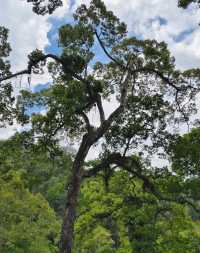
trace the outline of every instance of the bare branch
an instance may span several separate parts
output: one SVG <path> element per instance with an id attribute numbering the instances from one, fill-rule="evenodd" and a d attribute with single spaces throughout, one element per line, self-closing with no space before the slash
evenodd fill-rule
<path id="1" fill-rule="evenodd" d="M 103 136 L 104 134 L 109 128 L 113 122 L 116 117 L 123 111 L 124 107 L 125 106 L 119 105 L 110 115 L 107 120 L 105 120 L 97 130 L 95 133 L 94 138 L 94 142 L 95 142 Z"/>
<path id="2" fill-rule="evenodd" d="M 126 144 L 126 146 L 123 153 L 123 157 L 125 157 L 126 154 L 129 149 L 131 141 L 131 138 L 128 138 L 128 140 Z"/>
<path id="3" fill-rule="evenodd" d="M 175 97 L 175 101 L 178 107 L 178 111 L 182 114 L 187 125 L 188 131 L 188 133 L 190 128 L 187 115 L 185 113 L 184 109 L 182 109 L 178 99 L 178 92 L 177 90 Z"/>
<path id="4" fill-rule="evenodd" d="M 100 40 L 100 36 L 99 36 L 97 31 L 95 30 L 94 32 L 100 45 L 104 52 L 107 56 L 109 58 L 114 62 L 118 64 L 116 65 L 120 65 L 122 67 L 122 66 L 125 67 L 122 65 L 121 65 L 122 64 L 118 62 L 115 58 L 111 56 L 105 47 L 101 39 Z"/>
<path id="5" fill-rule="evenodd" d="M 86 125 L 86 126 L 88 133 L 91 131 L 92 127 L 89 120 L 88 116 L 87 116 L 83 111 L 79 113 L 82 117 L 83 118 Z"/>
<path id="6" fill-rule="evenodd" d="M 105 167 L 107 167 L 112 164 L 121 157 L 120 153 L 113 153 L 111 154 L 105 158 L 98 164 L 96 166 L 89 170 L 85 171 L 83 177 L 86 178 L 94 176 L 98 175 L 97 174 L 105 169 Z"/>
<path id="7" fill-rule="evenodd" d="M 14 77 L 20 76 L 25 74 L 29 74 L 30 75 L 32 71 L 32 68 L 37 65 L 40 61 L 43 61 L 47 59 L 47 58 L 51 58 L 58 62 L 58 63 L 63 64 L 62 60 L 58 57 L 52 54 L 48 54 L 41 57 L 38 61 L 32 62 L 30 61 L 28 64 L 28 65 L 27 69 L 17 72 L 13 74 L 11 74 L 5 77 L 2 77 L 0 80 L 0 82 L 10 79 Z"/>
<path id="8" fill-rule="evenodd" d="M 14 73 L 16 74 L 11 74 L 7 76 L 0 79 L 0 82 L 8 80 L 12 78 L 26 74 L 30 74 L 29 70 L 27 69 L 25 69 L 25 70 Z"/>
<path id="9" fill-rule="evenodd" d="M 121 85 L 121 95 L 120 100 L 121 106 L 124 106 L 126 102 L 126 100 L 128 89 L 128 81 L 130 76 L 128 73 L 124 81 Z"/>
<path id="10" fill-rule="evenodd" d="M 30 61 L 28 65 L 27 69 L 20 71 L 14 74 L 11 74 L 7 76 L 0 79 L 0 82 L 10 79 L 14 77 L 26 74 L 31 74 L 32 70 L 32 68 L 38 64 L 39 62 L 44 61 L 49 58 L 53 59 L 54 60 L 58 63 L 62 65 L 64 69 L 65 69 L 75 78 L 80 81 L 84 83 L 88 82 L 80 76 L 75 73 L 70 67 L 71 66 L 67 66 L 67 65 L 62 59 L 55 55 L 51 54 L 46 54 L 37 61 L 33 62 Z"/>
<path id="11" fill-rule="evenodd" d="M 105 115 L 103 107 L 101 98 L 100 94 L 97 94 L 96 100 L 97 102 L 97 107 L 99 112 L 101 124 L 105 121 Z"/>

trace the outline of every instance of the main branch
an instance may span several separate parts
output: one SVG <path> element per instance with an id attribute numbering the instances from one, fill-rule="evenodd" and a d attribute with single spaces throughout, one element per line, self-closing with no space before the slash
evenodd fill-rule
<path id="1" fill-rule="evenodd" d="M 111 165 L 116 165 L 121 168 L 121 169 L 126 171 L 143 182 L 143 188 L 154 195 L 159 201 L 174 202 L 174 203 L 185 204 L 191 206 L 195 211 L 200 213 L 200 209 L 195 205 L 193 201 L 185 196 L 180 196 L 172 197 L 164 196 L 154 184 L 147 176 L 142 173 L 142 165 L 138 159 L 134 159 L 134 157 L 130 156 L 123 156 L 119 153 L 111 153 L 102 160 L 102 161 L 92 168 L 86 171 L 84 171 L 83 177 L 86 178 L 95 176 L 101 172 L 106 168 L 104 167 L 109 167 L 111 170 Z"/>

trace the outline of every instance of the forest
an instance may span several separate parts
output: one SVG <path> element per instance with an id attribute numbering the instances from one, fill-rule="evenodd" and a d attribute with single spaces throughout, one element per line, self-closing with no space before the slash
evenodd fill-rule
<path id="1" fill-rule="evenodd" d="M 200 253 L 200 120 L 199 116 L 200 68 L 179 69 L 176 64 L 176 60 L 170 51 L 166 42 L 140 38 L 130 33 L 126 24 L 101 0 L 92 0 L 81 4 L 74 11 L 72 21 L 62 24 L 57 31 L 57 51 L 47 52 L 37 48 L 28 54 L 24 69 L 13 72 L 10 58 L 11 48 L 9 41 L 10 32 L 8 28 L 0 25 L 0 128 L 4 129 L 18 123 L 22 129 L 5 139 L 0 137 L 0 253 L 188 253 Z M 26 0 L 23 8 L 31 7 L 34 15 L 41 16 L 51 15 L 65 3 L 60 0 Z M 31 88 L 32 77 L 44 75 L 47 68 L 51 82 L 37 90 Z M 183 11 L 193 8 L 200 9 L 200 0 L 180 0 L 175 4 Z M 22 76 L 30 89 L 25 89 L 21 84 Z M 15 90 L 16 79 L 19 84 L 19 94 Z M 63 139 L 68 140 L 67 145 L 62 144 Z"/>

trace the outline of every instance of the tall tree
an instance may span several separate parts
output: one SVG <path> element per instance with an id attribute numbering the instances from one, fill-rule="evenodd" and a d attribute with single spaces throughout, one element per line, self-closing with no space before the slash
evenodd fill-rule
<path id="1" fill-rule="evenodd" d="M 45 145 L 54 142 L 59 131 L 63 131 L 67 137 L 80 143 L 79 147 L 73 162 L 71 179 L 69 185 L 61 234 L 60 247 L 60 253 L 71 253 L 73 245 L 74 225 L 76 217 L 76 208 L 81 185 L 84 177 L 94 175 L 104 169 L 107 180 L 117 167 L 127 171 L 142 181 L 144 189 L 153 193 L 157 198 L 161 198 L 161 194 L 146 173 L 145 167 L 138 156 L 127 154 L 139 154 L 141 158 L 146 158 L 146 154 L 151 154 L 167 148 L 172 137 L 170 123 L 179 120 L 188 121 L 190 113 L 194 110 L 194 103 L 192 99 L 197 92 L 200 73 L 200 69 L 190 70 L 182 72 L 176 69 L 174 59 L 170 54 L 164 42 L 159 43 L 154 40 L 140 40 L 128 35 L 126 25 L 117 18 L 112 12 L 107 10 L 102 0 L 92 0 L 90 6 L 82 5 L 75 12 L 73 25 L 67 24 L 61 27 L 59 31 L 59 45 L 61 49 L 61 55 L 47 54 L 35 49 L 29 56 L 28 67 L 20 72 L 4 76 L 0 80 L 1 84 L 13 77 L 26 74 L 40 73 L 47 60 L 54 60 L 47 65 L 54 80 L 53 84 L 48 89 L 35 93 L 22 91 L 18 104 L 18 108 L 23 108 L 20 119 L 27 119 L 26 110 L 32 106 L 42 105 L 46 113 L 33 113 L 30 118 L 35 136 Z M 101 141 L 102 151 L 97 165 L 85 163 L 89 150 Z M 116 108 L 107 116 L 105 100 L 107 104 L 111 99 L 116 101 Z M 88 114 L 96 108 L 100 120 L 94 124 Z M 98 59 L 101 53 L 105 55 L 100 57 L 101 63 Z M 184 199 L 180 199 L 184 204 Z"/>

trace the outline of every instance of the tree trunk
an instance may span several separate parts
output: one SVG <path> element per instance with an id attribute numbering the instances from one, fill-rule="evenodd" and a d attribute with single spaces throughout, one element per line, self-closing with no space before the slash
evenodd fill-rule
<path id="1" fill-rule="evenodd" d="M 83 174 L 83 167 L 85 159 L 91 146 L 98 141 L 109 128 L 114 118 L 122 112 L 123 106 L 120 105 L 109 117 L 109 118 L 102 123 L 96 132 L 91 131 L 84 135 L 81 144 L 74 161 L 72 168 L 72 175 L 67 196 L 62 228 L 61 233 L 60 245 L 59 249 L 59 253 L 72 253 L 73 241 L 74 230 L 74 226 L 76 215 L 76 211 L 77 201 L 80 190 Z"/>
<path id="2" fill-rule="evenodd" d="M 61 232 L 60 247 L 60 253 L 70 253 L 72 252 L 73 242 L 74 226 L 76 215 L 76 206 L 82 180 L 83 171 L 83 167 L 84 161 L 92 144 L 89 135 L 84 135 L 82 141 L 82 142 L 76 156 L 72 167 L 72 175 L 66 201 L 66 205 L 64 215 L 62 228 Z"/>

